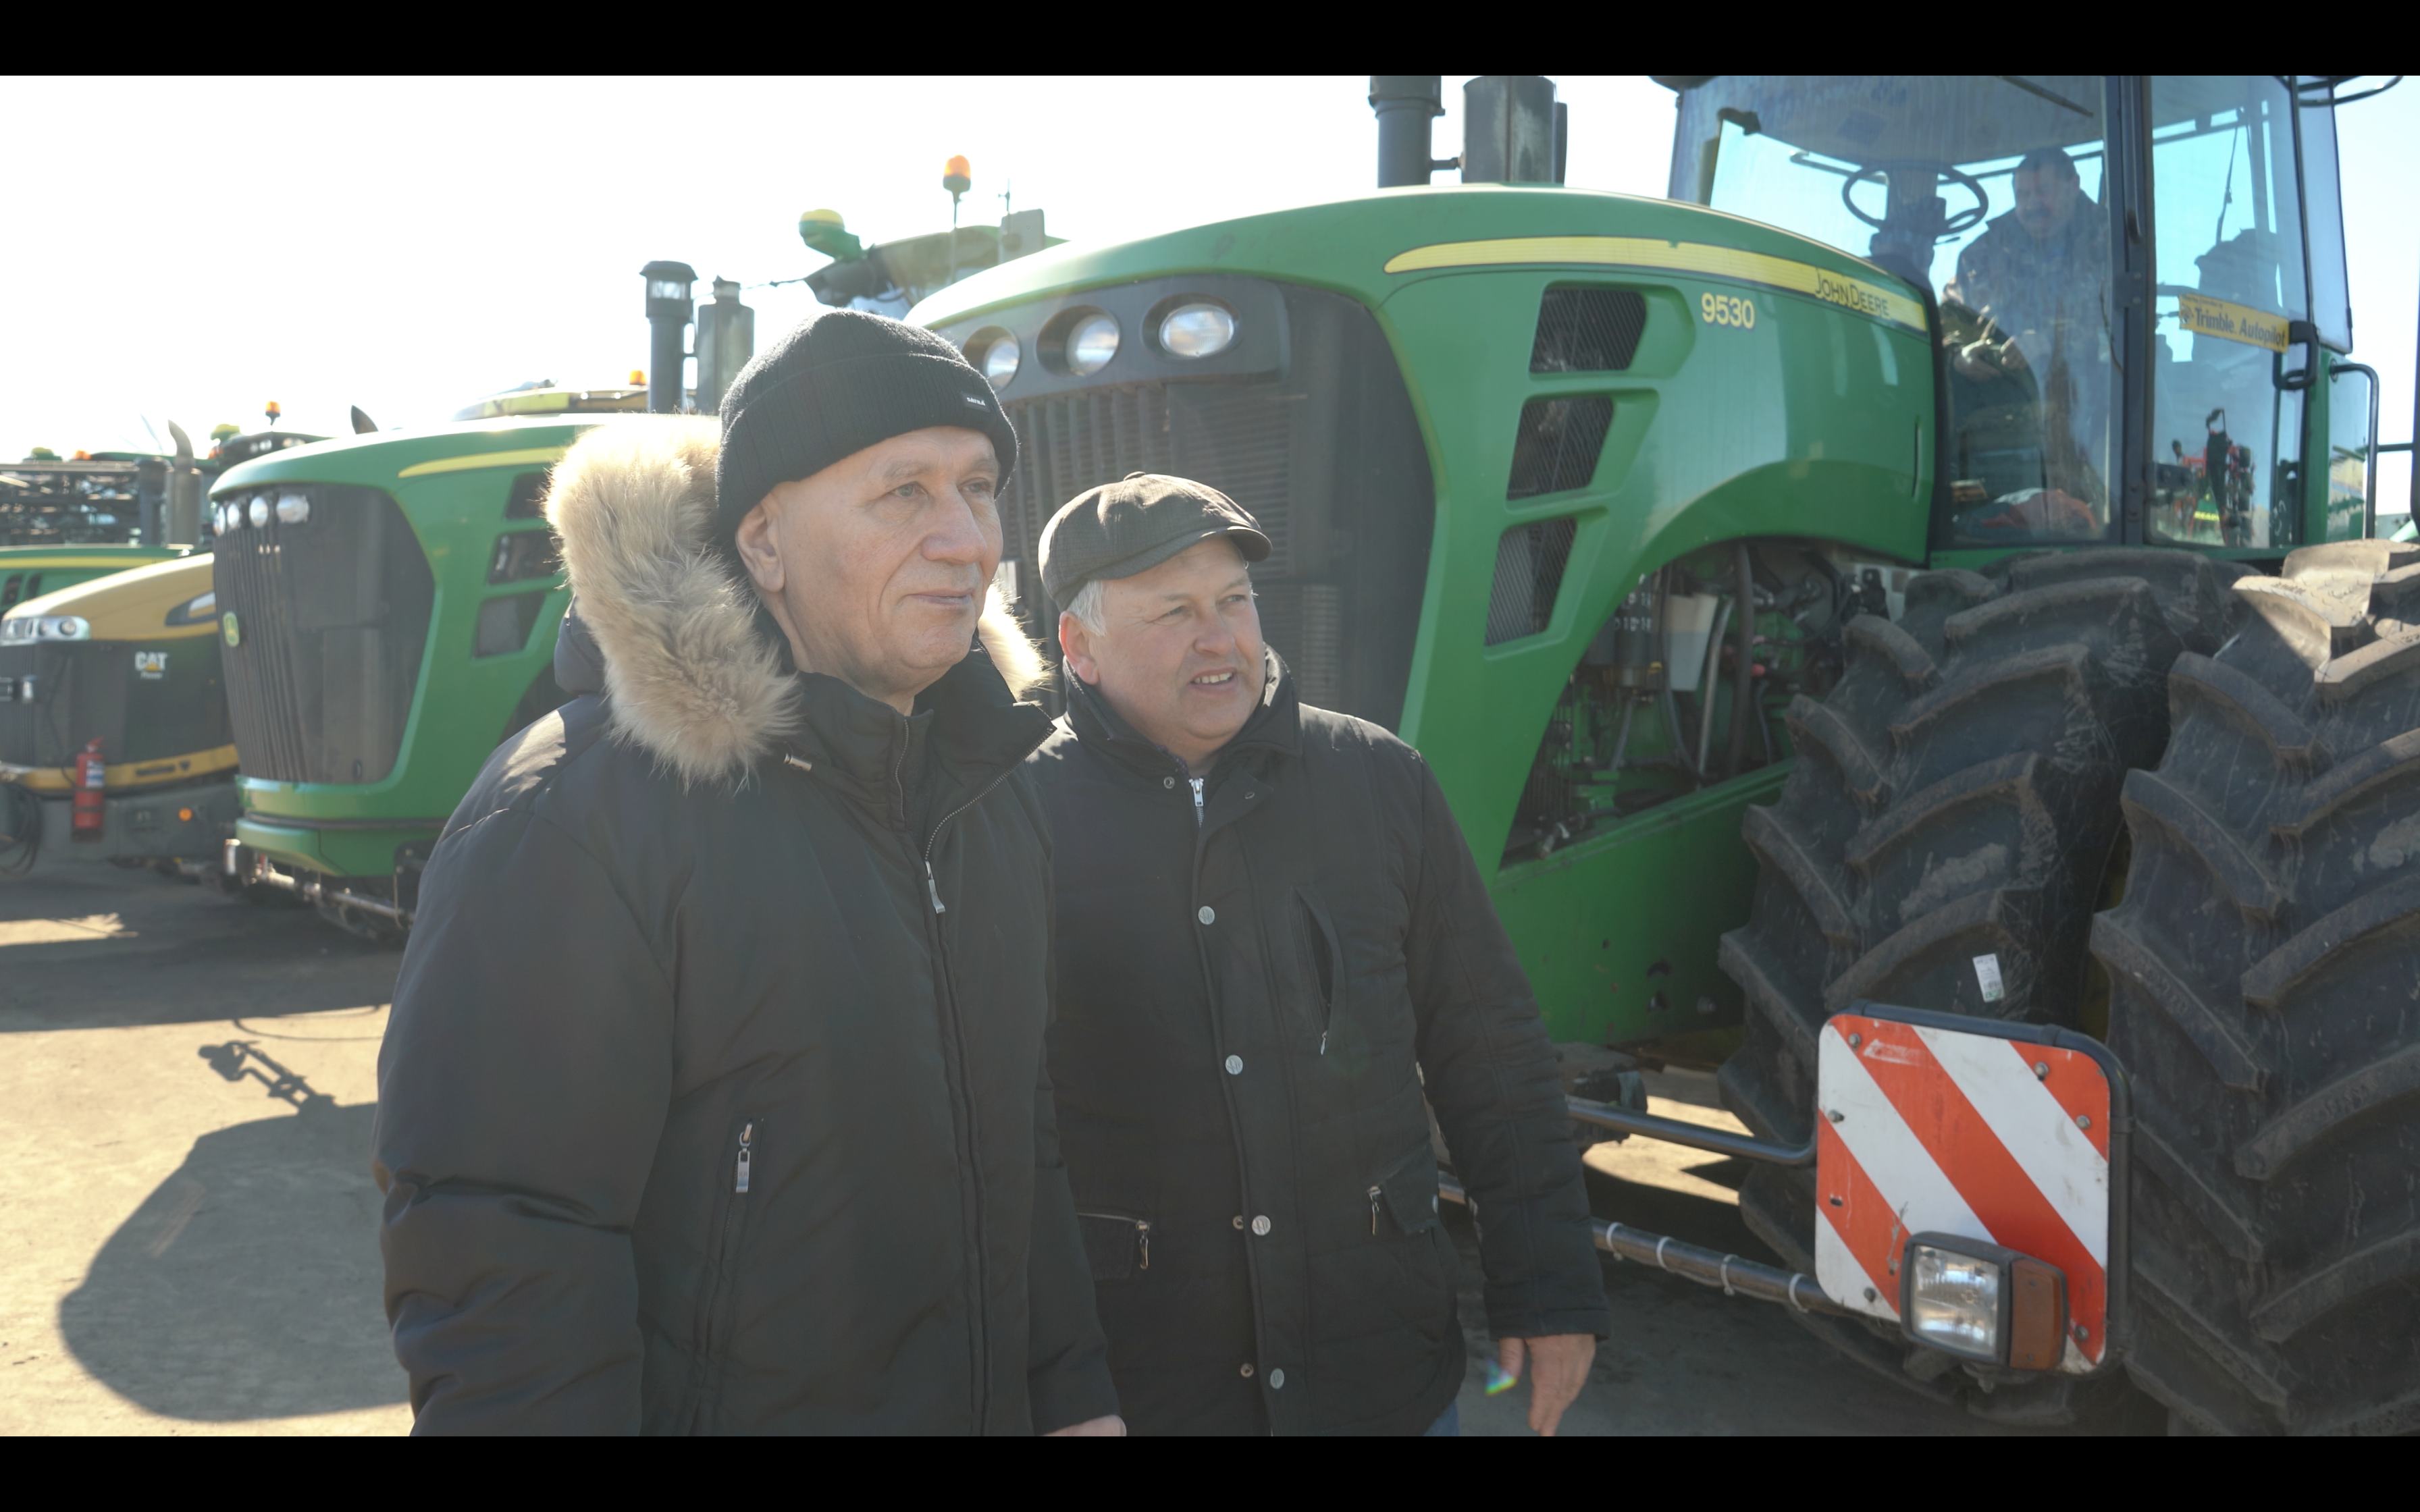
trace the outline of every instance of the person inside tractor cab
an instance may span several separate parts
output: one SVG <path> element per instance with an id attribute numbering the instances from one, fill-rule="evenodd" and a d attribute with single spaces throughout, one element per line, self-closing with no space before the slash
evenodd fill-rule
<path id="1" fill-rule="evenodd" d="M 2056 147 L 2026 152 L 2011 175 L 2016 203 L 1960 254 L 1955 280 L 1944 289 L 1943 317 L 1951 370 L 1958 379 L 1957 416 L 1961 451 L 1989 459 L 2040 458 L 2037 486 L 1983 489 L 1983 498 L 1958 517 L 1959 533 L 1971 537 L 2058 538 L 2097 535 L 2107 522 L 2106 486 L 2092 458 L 2102 451 L 2107 418 L 2109 247 L 2101 208 L 2085 191 L 2073 161 Z M 1989 465 L 1966 470 L 1989 478 Z"/>

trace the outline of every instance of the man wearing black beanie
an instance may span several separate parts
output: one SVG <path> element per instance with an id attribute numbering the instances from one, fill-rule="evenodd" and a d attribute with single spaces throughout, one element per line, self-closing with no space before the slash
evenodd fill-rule
<path id="1" fill-rule="evenodd" d="M 725 397 L 721 423 L 638 419 L 592 430 L 556 468 L 548 506 L 579 604 L 557 650 L 557 680 L 577 697 L 496 752 L 433 852 L 382 1054 L 376 1165 L 383 1188 L 387 1307 L 421 1432 L 1121 1432 L 1043 1068 L 1051 918 L 1048 829 L 1022 759 L 1050 733 L 1047 716 L 1016 696 L 1040 676 L 1039 657 L 987 590 L 1001 549 L 995 501 L 1016 460 L 1016 437 L 986 382 L 941 338 L 881 317 L 840 310 L 798 329 L 749 364 Z"/>

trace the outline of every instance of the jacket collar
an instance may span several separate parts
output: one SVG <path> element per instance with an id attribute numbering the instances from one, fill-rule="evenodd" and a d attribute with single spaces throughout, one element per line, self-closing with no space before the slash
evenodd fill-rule
<path id="1" fill-rule="evenodd" d="M 799 729 L 782 743 L 784 756 L 891 827 L 923 829 L 997 783 L 1048 736 L 1052 721 L 1037 704 L 1017 702 L 985 650 L 978 648 L 917 698 L 911 716 L 859 692 L 838 679 L 816 673 L 795 674 Z"/>
<path id="2" fill-rule="evenodd" d="M 1300 732 L 1299 702 L 1294 679 L 1276 651 L 1264 648 L 1263 697 L 1241 730 L 1218 754 L 1214 767 L 1263 752 L 1290 757 L 1298 751 Z M 1069 690 L 1067 718 L 1070 729 L 1081 740 L 1110 754 L 1131 767 L 1156 776 L 1173 766 L 1183 771 L 1184 764 L 1171 753 L 1135 732 L 1098 692 L 1069 671 L 1065 680 Z"/>

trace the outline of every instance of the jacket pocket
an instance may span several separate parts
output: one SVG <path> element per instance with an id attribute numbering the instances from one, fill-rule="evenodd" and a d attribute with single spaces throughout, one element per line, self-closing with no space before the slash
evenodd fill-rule
<path id="1" fill-rule="evenodd" d="M 755 1185 L 755 1165 L 762 1148 L 765 1121 L 761 1116 L 744 1115 L 735 1120 L 712 1170 L 719 1198 L 707 1244 L 707 1258 L 698 1339 L 696 1383 L 704 1388 L 716 1360 L 731 1342 L 737 1300 L 738 1265 L 749 1212 L 763 1197 L 751 1195 Z"/>
<path id="2" fill-rule="evenodd" d="M 1309 972 L 1309 980 L 1316 995 L 1312 1016 L 1318 1034 L 1318 1053 L 1325 1056 L 1333 1024 L 1335 1008 L 1341 995 L 1343 962 L 1341 941 L 1326 907 L 1315 892 L 1307 887 L 1295 889 L 1296 929 L 1301 937 Z"/>
<path id="3" fill-rule="evenodd" d="M 1125 1213 L 1078 1211 L 1078 1217 L 1093 1277 L 1095 1281 L 1126 1279 L 1149 1268 L 1151 1223 L 1146 1219 Z"/>
<path id="4" fill-rule="evenodd" d="M 1438 1225 L 1438 1168 L 1434 1151 L 1426 1143 L 1405 1155 L 1370 1183 L 1367 1193 L 1373 1236 L 1386 1233 L 1381 1217 L 1390 1221 L 1393 1233 L 1409 1236 L 1425 1233 Z"/>

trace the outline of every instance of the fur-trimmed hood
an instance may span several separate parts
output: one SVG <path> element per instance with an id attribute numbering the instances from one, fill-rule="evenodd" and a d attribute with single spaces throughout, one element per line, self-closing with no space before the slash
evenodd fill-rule
<path id="1" fill-rule="evenodd" d="M 687 782 L 735 780 L 799 729 L 799 687 L 758 626 L 755 592 L 712 545 L 719 428 L 712 419 L 623 421 L 589 431 L 554 469 L 546 513 L 559 538 L 580 620 L 599 656 L 616 738 L 643 748 Z M 1045 678 L 1045 664 L 994 589 L 987 599 L 978 632 L 991 661 L 1014 693 L 1022 696 Z"/>

